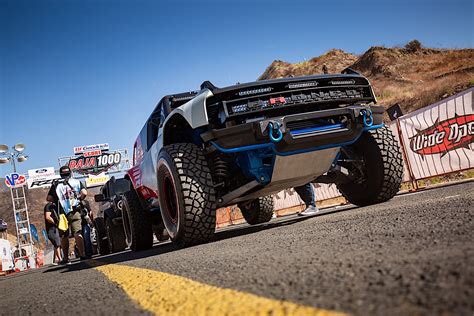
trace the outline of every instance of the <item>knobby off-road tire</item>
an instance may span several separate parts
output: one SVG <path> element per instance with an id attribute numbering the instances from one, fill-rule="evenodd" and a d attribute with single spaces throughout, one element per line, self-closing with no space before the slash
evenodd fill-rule
<path id="1" fill-rule="evenodd" d="M 161 150 L 158 159 L 158 168 L 157 172 L 158 182 L 158 193 L 163 221 L 172 241 L 177 243 L 181 246 L 188 246 L 209 241 L 214 236 L 216 221 L 216 197 L 210 170 L 207 162 L 201 150 L 195 145 L 191 143 L 178 143 L 166 146 Z"/>
<path id="2" fill-rule="evenodd" d="M 403 175 L 403 163 L 401 151 L 397 140 L 389 128 L 385 126 L 381 128 L 363 133 L 359 139 L 351 148 L 364 162 L 364 172 L 365 176 L 360 183 L 339 184 L 337 186 L 341 193 L 350 203 L 361 206 L 379 203 L 386 201 L 392 198 L 399 190 Z"/>
<path id="3" fill-rule="evenodd" d="M 122 225 L 114 225 L 114 224 L 111 218 L 107 218 L 106 221 L 105 227 L 106 227 L 107 238 L 109 246 L 110 252 L 113 253 L 117 252 L 122 251 L 127 247 L 127 244 L 125 238 L 125 233 Z"/>
<path id="4" fill-rule="evenodd" d="M 264 196 L 266 197 L 261 197 L 250 202 L 238 205 L 244 218 L 249 225 L 254 225 L 267 222 L 271 220 L 274 210 L 274 202 L 272 196 Z"/>
<path id="5" fill-rule="evenodd" d="M 94 223 L 96 231 L 97 246 L 97 250 L 100 255 L 105 255 L 110 253 L 109 245 L 107 239 L 107 235 L 106 233 L 104 219 L 101 217 L 97 217 L 94 219 Z"/>
<path id="6" fill-rule="evenodd" d="M 123 227 L 127 246 L 129 246 L 132 251 L 138 251 L 151 248 L 153 244 L 153 233 L 151 220 L 151 216 L 147 211 L 142 208 L 138 197 L 135 191 L 131 190 L 126 192 L 122 196 L 122 211 Z"/>

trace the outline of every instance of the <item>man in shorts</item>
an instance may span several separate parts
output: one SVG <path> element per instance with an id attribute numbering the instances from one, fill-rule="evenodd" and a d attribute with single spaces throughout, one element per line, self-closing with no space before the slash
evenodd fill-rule
<path id="1" fill-rule="evenodd" d="M 47 201 L 55 203 L 59 207 L 59 212 L 65 214 L 67 218 L 69 230 L 74 237 L 79 253 L 80 259 L 85 259 L 84 244 L 84 240 L 82 234 L 82 225 L 81 210 L 82 206 L 81 201 L 87 196 L 87 192 L 83 185 L 79 180 L 75 179 L 71 176 L 71 169 L 67 166 L 62 166 L 60 169 L 60 175 L 62 179 L 54 183 L 53 184 L 48 192 Z M 64 263 L 69 263 L 69 235 L 67 231 L 62 237 L 62 246 L 64 257 Z"/>
<path id="2" fill-rule="evenodd" d="M 58 265 L 59 262 L 61 262 L 61 242 L 58 228 L 57 227 L 59 220 L 59 216 L 56 207 L 53 203 L 47 203 L 44 208 L 44 212 L 45 226 L 47 233 L 48 238 L 52 245 L 53 245 L 54 249 L 53 265 Z"/>

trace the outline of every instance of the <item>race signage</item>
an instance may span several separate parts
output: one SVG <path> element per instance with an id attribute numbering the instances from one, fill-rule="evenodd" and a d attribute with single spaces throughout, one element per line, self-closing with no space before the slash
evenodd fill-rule
<path id="1" fill-rule="evenodd" d="M 101 174 L 96 176 L 94 175 L 89 175 L 87 179 L 86 177 L 86 187 L 93 187 L 102 185 L 106 183 L 110 178 L 109 176 L 104 173 Z"/>
<path id="2" fill-rule="evenodd" d="M 108 152 L 104 153 L 100 150 L 94 150 L 92 151 L 84 152 L 83 154 L 73 158 L 69 160 L 68 164 L 71 170 L 80 174 L 87 174 L 98 175 L 106 171 L 113 166 L 120 164 L 121 160 L 121 156 L 120 152 Z"/>
<path id="3" fill-rule="evenodd" d="M 29 179 L 46 179 L 54 176 L 55 174 L 55 172 L 54 167 L 48 167 L 44 168 L 41 168 L 28 170 L 28 175 Z"/>
<path id="4" fill-rule="evenodd" d="M 443 156 L 449 152 L 461 148 L 470 149 L 469 145 L 474 142 L 474 114 L 460 116 L 456 114 L 454 118 L 441 121 L 437 120 L 433 125 L 423 130 L 417 130 L 417 132 L 414 136 L 410 137 L 410 149 L 414 152 L 422 156 L 423 160 L 425 155 L 440 154 Z"/>
<path id="5" fill-rule="evenodd" d="M 31 189 L 42 188 L 46 188 L 51 187 L 54 181 L 60 179 L 60 176 L 55 176 L 54 178 L 41 180 L 42 179 L 29 179 L 27 180 L 28 184 L 28 188 Z"/>
<path id="6" fill-rule="evenodd" d="M 50 187 L 54 180 L 60 179 L 60 176 L 55 174 L 54 167 L 46 167 L 48 168 L 43 168 L 28 170 L 28 174 L 29 176 L 27 180 L 29 190 L 30 189 Z"/>
<path id="7" fill-rule="evenodd" d="M 468 169 L 474 167 L 474 87 L 434 104 L 403 116 L 399 120 L 401 133 L 406 153 L 407 161 L 415 179 L 420 179 Z"/>
<path id="8" fill-rule="evenodd" d="M 79 154 L 83 154 L 85 152 L 94 151 L 96 150 L 105 151 L 109 150 L 109 145 L 108 143 L 104 143 L 102 144 L 97 144 L 84 146 L 74 147 L 74 154 L 79 155 Z"/>
<path id="9" fill-rule="evenodd" d="M 20 187 L 26 184 L 26 177 L 17 173 L 11 173 L 10 175 L 6 175 L 5 178 L 5 184 L 8 186 L 6 187 L 13 188 Z"/>

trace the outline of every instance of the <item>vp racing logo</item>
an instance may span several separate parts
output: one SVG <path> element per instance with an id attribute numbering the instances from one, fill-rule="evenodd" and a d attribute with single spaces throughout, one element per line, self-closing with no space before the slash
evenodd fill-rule
<path id="1" fill-rule="evenodd" d="M 422 156 L 423 159 L 425 155 L 441 154 L 441 157 L 451 151 L 461 148 L 470 149 L 470 145 L 474 140 L 474 114 L 469 114 L 467 115 L 459 116 L 441 121 L 437 120 L 432 126 L 420 131 L 418 129 L 416 134 L 408 139 L 410 139 L 410 147 L 412 151 Z"/>

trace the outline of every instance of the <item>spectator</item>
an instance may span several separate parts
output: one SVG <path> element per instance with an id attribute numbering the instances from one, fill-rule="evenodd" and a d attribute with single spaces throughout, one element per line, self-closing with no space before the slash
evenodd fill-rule
<path id="1" fill-rule="evenodd" d="M 92 216 L 90 205 L 88 201 L 84 200 L 83 202 L 82 219 L 82 233 L 84 240 L 84 242 L 85 254 L 87 258 L 91 258 L 93 253 L 91 238 Z"/>
<path id="2" fill-rule="evenodd" d="M 64 213 L 67 217 L 69 229 L 74 237 L 79 253 L 80 259 L 85 259 L 84 244 L 84 240 L 82 235 L 81 214 L 82 207 L 81 202 L 87 196 L 87 192 L 83 185 L 79 180 L 75 179 L 71 176 L 71 169 L 67 166 L 62 166 L 60 169 L 60 175 L 63 180 L 53 183 L 47 195 L 47 201 L 55 203 L 59 208 L 60 213 Z M 67 231 L 62 237 L 62 247 L 64 256 L 63 263 L 69 263 L 69 235 Z"/>
<path id="3" fill-rule="evenodd" d="M 320 212 L 316 205 L 316 199 L 314 189 L 311 183 L 308 183 L 308 184 L 294 188 L 295 190 L 306 205 L 306 209 L 298 214 L 299 216 L 303 216 L 314 215 Z"/>
<path id="4" fill-rule="evenodd" d="M 59 216 L 56 207 L 53 203 L 47 203 L 44 208 L 44 212 L 45 224 L 46 229 L 48 238 L 54 248 L 53 265 L 58 265 L 59 262 L 61 262 L 61 248 L 60 250 L 61 242 L 59 232 L 57 226 L 59 222 Z"/>

